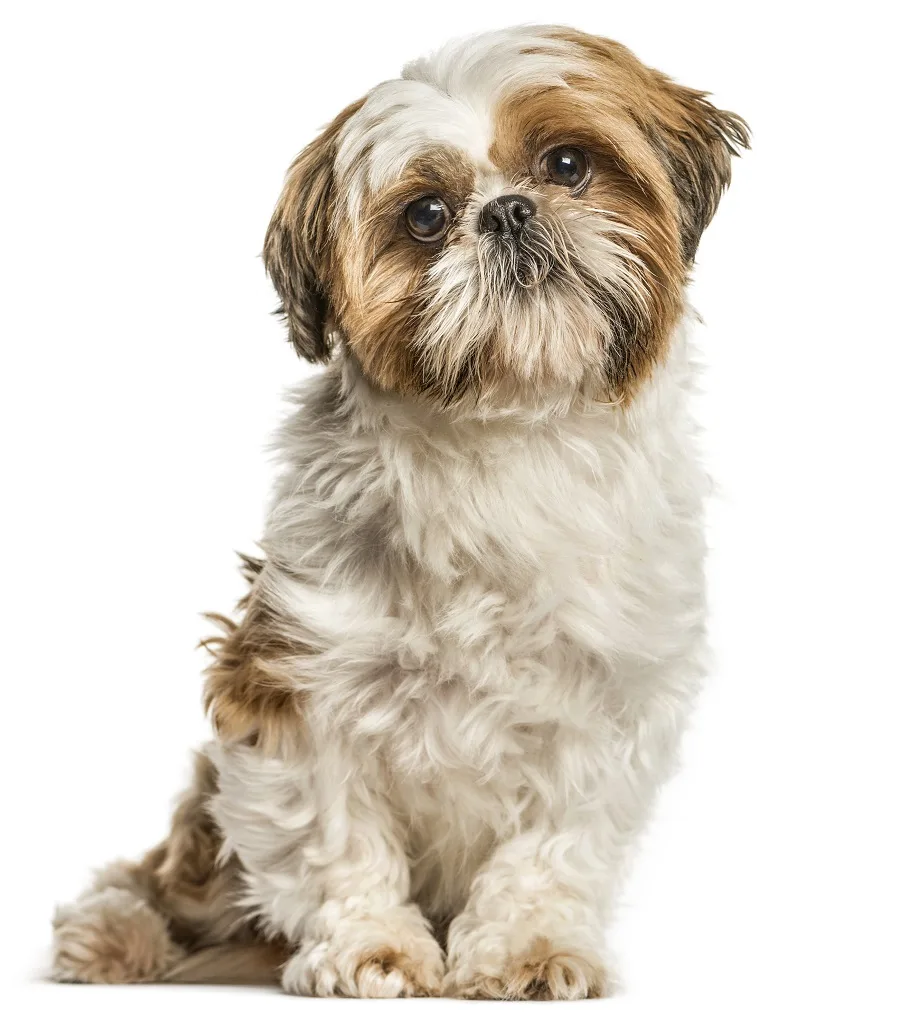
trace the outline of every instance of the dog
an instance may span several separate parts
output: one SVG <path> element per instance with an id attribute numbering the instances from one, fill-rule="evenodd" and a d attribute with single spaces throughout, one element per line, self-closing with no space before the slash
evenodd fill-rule
<path id="1" fill-rule="evenodd" d="M 193 783 L 176 808 L 169 838 L 138 862 L 116 862 L 54 920 L 53 976 L 62 982 L 278 981 L 291 994 L 359 997 L 448 996 L 505 999 L 573 999 L 606 995 L 616 983 L 605 937 L 630 852 L 677 757 L 679 738 L 704 674 L 704 474 L 697 455 L 690 401 L 695 382 L 685 290 L 699 241 L 730 181 L 730 159 L 749 144 L 746 122 L 646 66 L 619 44 L 560 26 L 497 31 L 447 45 L 346 108 L 293 162 L 266 235 L 263 254 L 296 353 L 326 368 L 300 386 L 278 438 L 282 466 L 261 544 L 264 559 L 244 558 L 248 590 L 235 619 L 219 617 L 204 694 L 215 737 L 197 757 Z"/>

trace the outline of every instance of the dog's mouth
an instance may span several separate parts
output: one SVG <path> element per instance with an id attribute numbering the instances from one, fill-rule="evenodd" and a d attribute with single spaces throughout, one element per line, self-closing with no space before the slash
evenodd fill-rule
<path id="1" fill-rule="evenodd" d="M 539 218 L 533 218 L 516 233 L 483 235 L 479 238 L 478 257 L 483 280 L 499 293 L 504 294 L 510 291 L 535 289 L 550 278 L 562 263 L 564 254 L 560 251 L 560 243 L 548 223 Z"/>

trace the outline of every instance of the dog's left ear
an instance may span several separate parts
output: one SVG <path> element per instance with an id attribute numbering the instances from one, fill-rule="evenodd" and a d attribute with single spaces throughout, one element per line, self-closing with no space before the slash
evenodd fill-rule
<path id="1" fill-rule="evenodd" d="M 282 302 L 277 312 L 286 318 L 290 341 L 299 355 L 313 362 L 325 362 L 331 354 L 326 328 L 331 310 L 332 266 L 332 224 L 334 213 L 334 167 L 339 133 L 348 119 L 357 111 L 364 101 L 360 100 L 344 110 L 294 161 L 288 172 L 282 192 L 266 233 L 263 254 L 265 268 Z"/>
<path id="2" fill-rule="evenodd" d="M 736 114 L 718 109 L 706 99 L 705 93 L 679 85 L 660 73 L 654 72 L 655 88 L 651 90 L 652 126 L 651 135 L 672 180 L 680 208 L 682 249 L 686 263 L 693 262 L 702 233 L 710 222 L 731 179 L 731 158 L 750 145 L 750 133 L 746 122 Z"/>

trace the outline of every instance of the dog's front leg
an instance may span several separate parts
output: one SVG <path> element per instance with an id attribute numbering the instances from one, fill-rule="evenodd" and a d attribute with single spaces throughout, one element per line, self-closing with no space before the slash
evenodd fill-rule
<path id="1" fill-rule="evenodd" d="M 389 876 L 393 874 L 384 859 L 393 856 L 380 838 L 370 837 L 360 844 L 359 854 L 331 867 L 323 876 L 323 902 L 307 920 L 299 950 L 284 966 L 281 983 L 286 991 L 303 995 L 359 997 L 363 998 L 431 996 L 440 993 L 444 956 L 419 908 L 408 900 L 408 882 L 376 877 L 373 866 L 380 863 Z"/>
<path id="2" fill-rule="evenodd" d="M 610 985 L 603 950 L 603 892 L 611 882 L 597 860 L 598 837 L 576 824 L 560 831 L 536 828 L 501 844 L 474 879 L 467 905 L 451 925 L 448 937 L 448 968 L 444 986 L 445 995 L 484 999 L 575 999 L 605 995 Z"/>
<path id="3" fill-rule="evenodd" d="M 420 909 L 409 900 L 409 867 L 391 810 L 363 766 L 342 759 L 337 741 L 312 755 L 289 763 L 236 747 L 219 752 L 220 790 L 212 805 L 218 823 L 244 865 L 247 888 L 246 901 L 269 927 L 297 947 L 282 969 L 282 986 L 288 992 L 313 996 L 390 997 L 438 994 L 443 974 L 443 953 Z"/>

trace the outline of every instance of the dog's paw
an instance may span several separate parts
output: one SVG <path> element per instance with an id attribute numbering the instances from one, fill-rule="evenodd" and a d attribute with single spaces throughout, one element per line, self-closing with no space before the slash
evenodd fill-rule
<path id="1" fill-rule="evenodd" d="M 480 964 L 477 955 L 451 967 L 444 980 L 443 992 L 445 996 L 468 999 L 513 1000 L 574 1000 L 607 996 L 610 990 L 609 975 L 602 961 L 596 956 L 571 950 L 538 936 L 521 952 L 508 956 L 498 968 Z"/>
<path id="2" fill-rule="evenodd" d="M 311 996 L 336 996 L 368 998 L 439 996 L 444 969 L 442 951 L 419 915 L 420 921 L 392 922 L 370 919 L 346 920 L 328 939 L 305 942 L 298 953 L 287 962 L 282 973 L 282 986 L 289 993 Z"/>
<path id="3" fill-rule="evenodd" d="M 54 919 L 54 942 L 51 976 L 55 981 L 117 984 L 158 981 L 183 955 L 183 951 L 170 939 L 164 919 L 142 899 L 128 889 L 108 888 L 84 897 L 76 903 L 59 909 Z"/>

